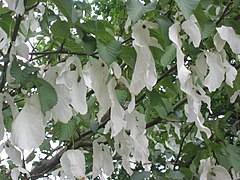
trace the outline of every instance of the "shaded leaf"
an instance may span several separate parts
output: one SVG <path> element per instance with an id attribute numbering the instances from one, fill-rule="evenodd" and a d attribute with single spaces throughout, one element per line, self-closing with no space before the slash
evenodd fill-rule
<path id="1" fill-rule="evenodd" d="M 57 38 L 64 39 L 67 34 L 70 34 L 70 29 L 68 23 L 64 21 L 58 21 L 60 20 L 56 21 L 51 27 L 51 30 L 53 34 L 54 37 Z"/>
<path id="2" fill-rule="evenodd" d="M 186 0 L 175 0 L 179 8 L 186 19 L 193 14 L 193 12 L 197 7 L 200 1 L 201 0 L 190 0 L 192 1 Z"/>
<path id="3" fill-rule="evenodd" d="M 73 23 L 75 23 L 77 20 L 77 15 L 73 5 L 73 0 L 63 1 L 65 0 L 59 0 L 61 1 L 55 0 L 51 0 L 59 9 L 64 16 L 68 18 L 67 19 Z"/>
<path id="4" fill-rule="evenodd" d="M 173 59 L 175 59 L 176 55 L 176 48 L 172 45 L 171 45 L 167 47 L 164 54 L 163 55 L 161 59 L 161 62 L 162 66 L 166 67 L 166 66 L 170 64 Z"/>
<path id="5" fill-rule="evenodd" d="M 60 139 L 58 140 L 62 141 L 66 140 L 72 137 L 75 133 L 77 128 L 77 124 L 76 123 L 77 119 L 75 118 L 73 118 L 66 123 L 58 122 L 54 128 L 54 137 Z"/>
<path id="6" fill-rule="evenodd" d="M 36 85 L 38 90 L 38 94 L 41 107 L 41 111 L 45 114 L 45 112 L 51 110 L 57 103 L 58 99 L 57 94 L 55 90 L 52 85 L 43 79 L 39 78 L 36 78 L 34 81 L 34 82 Z"/>
<path id="7" fill-rule="evenodd" d="M 97 48 L 101 59 L 105 61 L 107 64 L 111 64 L 116 58 L 120 52 L 121 44 L 121 42 L 113 40 L 106 43 L 100 40 L 97 40 Z"/>
<path id="8" fill-rule="evenodd" d="M 179 171 L 168 170 L 166 173 L 166 177 L 172 179 L 183 179 L 185 175 Z"/>
<path id="9" fill-rule="evenodd" d="M 38 69 L 39 68 L 34 68 L 36 67 L 26 65 L 24 69 L 22 70 L 20 66 L 21 61 L 17 61 L 17 60 L 18 59 L 14 58 L 11 65 L 10 70 L 10 75 L 15 79 L 16 83 L 21 83 L 26 81 L 30 81 L 35 75 L 34 74 Z"/>
<path id="10" fill-rule="evenodd" d="M 136 60 L 136 50 L 135 52 L 134 48 L 127 46 L 122 46 L 121 49 L 121 51 L 119 55 L 123 60 L 125 63 L 131 67 L 131 69 L 134 69 L 135 64 Z"/>
<path id="11" fill-rule="evenodd" d="M 131 19 L 133 24 L 134 24 L 146 13 L 155 9 L 157 2 L 158 1 L 154 1 L 146 5 L 142 4 L 139 0 L 129 0 L 127 3 L 127 13 L 130 18 Z"/>
<path id="12" fill-rule="evenodd" d="M 114 38 L 112 34 L 108 31 L 105 29 L 111 29 L 111 25 L 106 21 L 102 20 L 95 21 L 97 20 L 90 20 L 86 22 L 81 24 L 78 24 L 78 27 L 84 31 L 85 31 L 92 34 L 96 35 L 97 38 L 101 39 L 101 40 L 106 42 L 107 41 L 114 40 Z"/>
<path id="13" fill-rule="evenodd" d="M 147 178 L 152 174 L 150 172 L 142 171 L 143 172 L 135 171 L 134 171 L 131 177 L 131 180 L 145 180 L 143 179 Z"/>

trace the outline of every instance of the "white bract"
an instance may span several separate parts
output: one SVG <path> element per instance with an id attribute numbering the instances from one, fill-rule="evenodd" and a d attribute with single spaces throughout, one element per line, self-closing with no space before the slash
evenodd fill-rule
<path id="1" fill-rule="evenodd" d="M 92 60 L 87 63 L 87 66 L 83 73 L 84 78 L 87 86 L 92 89 L 95 93 L 95 95 L 99 104 L 99 111 L 97 114 L 97 116 L 100 123 L 101 119 L 106 112 L 107 112 L 110 107 L 110 100 L 108 92 L 107 79 L 108 79 L 109 71 L 106 63 L 101 60 L 92 59 Z"/>
<path id="2" fill-rule="evenodd" d="M 208 159 L 204 159 L 200 160 L 200 164 L 198 173 L 200 174 L 200 180 L 232 180 L 232 179 L 229 173 L 224 167 L 219 165 L 215 165 L 215 160 L 209 157 Z"/>
<path id="3" fill-rule="evenodd" d="M 185 65 L 184 58 L 184 54 L 182 50 L 182 43 L 181 38 L 179 33 L 180 31 L 180 24 L 181 23 L 177 22 L 176 23 L 172 25 L 169 29 L 169 37 L 171 41 L 175 44 L 177 51 L 177 66 L 178 74 L 177 76 L 180 82 L 180 86 L 181 90 L 185 92 L 187 95 L 188 104 L 185 105 L 185 113 L 187 117 L 187 122 L 195 122 L 196 125 L 198 129 L 196 136 L 197 138 L 202 139 L 201 133 L 200 132 L 202 131 L 206 133 L 208 138 L 211 136 L 211 132 L 209 128 L 208 128 L 203 125 L 204 121 L 204 119 L 201 113 L 201 106 L 204 101 L 207 105 L 208 103 L 208 108 L 211 113 L 210 104 L 210 98 L 206 96 L 204 90 L 199 86 L 195 86 L 192 79 L 191 72 Z M 200 75 L 206 73 L 202 70 L 197 68 L 197 71 Z M 199 57 L 202 62 L 201 57 Z M 200 94 L 196 92 L 198 92 L 199 90 Z"/>
<path id="4" fill-rule="evenodd" d="M 192 70 L 196 72 L 194 73 L 196 73 L 198 77 L 201 81 L 203 83 L 205 77 L 208 71 L 208 65 L 207 65 L 205 56 L 203 52 L 199 54 L 198 54 L 197 58 L 195 62 L 195 66 L 192 67 Z"/>
<path id="5" fill-rule="evenodd" d="M 226 41 L 222 39 L 221 38 L 219 34 L 220 33 L 216 33 L 213 39 L 213 41 L 217 51 L 220 52 L 222 51 L 225 45 Z"/>
<path id="6" fill-rule="evenodd" d="M 156 24 L 148 22 L 149 21 L 139 21 L 139 22 L 135 24 L 132 28 L 132 36 L 134 40 L 133 45 L 137 54 L 136 65 L 135 63 L 134 71 L 132 76 L 132 80 L 130 84 L 130 88 L 129 89 L 132 94 L 137 95 L 139 94 L 141 90 L 145 87 L 147 87 L 147 89 L 151 91 L 153 87 L 156 83 L 157 81 L 157 77 L 154 58 L 153 57 L 151 52 L 149 48 L 149 46 L 154 46 L 159 48 L 162 49 L 160 45 L 160 43 L 159 45 L 156 38 L 150 37 L 150 34 L 149 29 L 153 28 L 157 25 Z"/>
<path id="7" fill-rule="evenodd" d="M 240 36 L 236 34 L 234 29 L 231 27 L 222 26 L 219 28 L 217 28 L 217 30 L 222 40 L 226 41 L 229 45 L 233 52 L 237 54 L 240 54 Z"/>
<path id="8" fill-rule="evenodd" d="M 26 174 L 27 177 L 31 177 L 30 176 L 29 172 L 25 169 L 21 167 L 15 167 L 17 168 L 13 168 L 11 171 L 11 178 L 14 180 L 18 180 L 19 178 L 20 173 Z"/>
<path id="9" fill-rule="evenodd" d="M 206 61 L 208 65 L 209 69 L 209 73 L 205 79 L 204 81 L 204 85 L 208 88 L 210 92 L 214 91 L 221 86 L 222 83 L 225 77 L 224 78 L 225 72 L 225 70 L 222 59 L 219 53 L 215 52 L 210 52 L 206 51 L 204 52 L 207 58 L 206 57 Z"/>
<path id="10" fill-rule="evenodd" d="M 56 79 L 56 84 L 63 84 L 68 88 L 70 92 L 71 104 L 75 110 L 81 114 L 86 114 L 88 109 L 86 99 L 87 87 L 85 83 L 85 81 L 83 77 L 82 68 L 80 60 L 75 56 L 74 56 L 67 58 L 66 62 L 61 64 L 60 67 L 58 76 Z M 72 71 L 70 65 L 74 65 L 76 69 L 77 70 Z M 79 78 L 81 78 L 80 82 Z"/>
<path id="11" fill-rule="evenodd" d="M 13 163 L 17 166 L 22 166 L 21 153 L 21 152 L 14 147 L 8 140 L 4 145 L 6 153 L 7 153 Z"/>
<path id="12" fill-rule="evenodd" d="M 8 4 L 8 8 L 14 11 L 18 14 L 23 14 L 25 10 L 24 4 L 24 0 L 6 0 L 6 1 Z"/>
<path id="13" fill-rule="evenodd" d="M 70 107 L 71 101 L 70 92 L 69 94 L 69 89 L 64 85 L 56 85 L 55 88 L 57 95 L 58 99 L 57 103 L 52 109 L 52 116 L 55 121 L 60 121 L 64 123 L 66 123 L 70 120 L 73 115 L 72 108 Z"/>
<path id="14" fill-rule="evenodd" d="M 11 54 L 19 56 L 25 59 L 26 60 L 28 60 L 29 54 L 29 47 L 24 43 L 20 44 L 16 46 L 13 46 L 11 49 Z"/>
<path id="15" fill-rule="evenodd" d="M 108 86 L 108 90 L 111 103 L 111 109 L 110 120 L 107 124 L 105 128 L 105 132 L 108 132 L 108 129 L 111 128 L 111 136 L 113 137 L 117 135 L 120 131 L 126 127 L 126 121 L 124 120 L 125 112 L 123 108 L 119 102 L 116 95 L 115 88 L 117 86 L 117 82 L 116 82 L 115 78 L 112 78 L 109 83 Z"/>
<path id="16" fill-rule="evenodd" d="M 66 124 L 70 120 L 73 115 L 72 109 L 70 105 L 72 105 L 73 109 L 77 112 L 81 114 L 86 114 L 88 110 L 87 104 L 86 100 L 87 88 L 83 75 L 81 63 L 79 59 L 75 56 L 67 58 L 66 62 L 58 64 L 58 66 L 52 67 L 49 68 L 44 77 L 44 79 L 48 81 L 55 89 L 57 93 L 58 99 L 57 104 L 53 107 L 52 111 L 52 116 L 55 121 L 60 121 Z M 76 67 L 74 70 L 71 69 L 71 65 Z"/>
<path id="17" fill-rule="evenodd" d="M 197 21 L 194 15 L 190 16 L 187 20 L 182 23 L 182 27 L 185 32 L 189 35 L 190 39 L 193 43 L 194 47 L 199 47 L 201 40 L 201 35 L 200 30 L 196 23 L 197 23 Z"/>
<path id="18" fill-rule="evenodd" d="M 85 158 L 83 152 L 79 150 L 67 150 L 62 156 L 60 160 L 61 165 L 64 172 L 64 173 L 70 177 L 74 176 L 75 177 L 80 179 L 85 177 Z"/>
<path id="19" fill-rule="evenodd" d="M 13 98 L 6 92 L 5 91 L 4 96 L 11 109 L 12 115 L 14 120 L 16 118 L 19 113 L 18 107 L 17 106 L 14 102 Z"/>
<path id="20" fill-rule="evenodd" d="M 25 149 L 30 150 L 34 148 L 37 148 L 43 141 L 45 136 L 44 123 L 43 125 L 44 117 L 41 111 L 39 100 L 37 94 L 36 94 L 27 99 L 27 100 L 23 108 L 14 121 L 13 120 L 12 129 L 11 140 L 12 144 L 17 146 L 22 149 Z"/>
<path id="21" fill-rule="evenodd" d="M 104 137 L 101 137 L 93 141 L 93 175 L 92 179 L 93 179 L 98 176 L 103 174 L 103 173 L 107 175 L 107 176 L 111 176 L 112 173 L 114 169 L 113 163 L 112 156 L 109 149 L 108 145 L 106 145 L 103 143 L 107 141 L 106 140 Z"/>
<path id="22" fill-rule="evenodd" d="M 133 150 L 133 145 L 132 140 L 128 134 L 123 130 L 115 137 L 114 138 L 114 145 L 115 149 L 120 156 L 122 157 L 122 163 L 124 168 L 130 176 L 133 172 L 130 166 L 130 155 Z"/>
<path id="23" fill-rule="evenodd" d="M 5 31 L 0 27 L 0 49 L 3 49 L 6 45 L 8 42 L 7 35 Z"/>

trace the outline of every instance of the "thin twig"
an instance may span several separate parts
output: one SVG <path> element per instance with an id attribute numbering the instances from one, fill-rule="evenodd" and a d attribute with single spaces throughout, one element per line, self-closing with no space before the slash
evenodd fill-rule
<path id="1" fill-rule="evenodd" d="M 182 151 L 185 140 L 188 135 L 191 131 L 194 126 L 194 123 L 192 123 L 190 127 L 187 131 L 186 133 L 182 139 L 180 146 L 179 151 L 174 164 L 174 168 L 172 169 L 176 170 L 176 167 L 177 165 Z"/>
<path id="2" fill-rule="evenodd" d="M 216 25 L 220 25 L 219 24 L 231 11 L 230 6 L 234 3 L 233 0 L 230 0 L 226 6 L 222 14 L 216 23 Z"/>
<path id="3" fill-rule="evenodd" d="M 72 55 L 87 56 L 91 56 L 97 58 L 99 57 L 95 56 L 97 53 L 98 52 L 96 52 L 92 54 L 88 54 L 84 52 L 71 52 L 63 50 L 58 51 L 60 50 L 57 51 L 49 51 L 35 52 L 28 53 L 31 55 L 41 55 L 41 58 L 43 56 L 47 56 L 53 54 L 67 54 Z M 39 58 L 40 58 L 40 57 L 36 57 Z M 32 58 L 31 60 L 33 60 Z"/>

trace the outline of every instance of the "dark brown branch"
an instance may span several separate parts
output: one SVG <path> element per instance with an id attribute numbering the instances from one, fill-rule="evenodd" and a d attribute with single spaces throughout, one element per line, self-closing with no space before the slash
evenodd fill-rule
<path id="1" fill-rule="evenodd" d="M 44 55 L 59 54 L 67 54 L 82 55 L 89 55 L 87 53 L 81 52 L 72 52 L 61 50 L 57 51 L 49 51 L 35 52 L 28 53 L 31 55 Z"/>
<path id="2" fill-rule="evenodd" d="M 127 43 L 128 42 L 133 40 L 133 38 L 131 37 L 127 39 L 120 43 L 122 44 L 122 45 Z"/>
<path id="3" fill-rule="evenodd" d="M 33 9 L 38 6 L 40 2 L 38 0 L 36 3 L 31 6 L 25 9 L 27 10 L 24 11 L 29 11 Z"/>
<path id="4" fill-rule="evenodd" d="M 174 164 L 174 170 L 176 170 L 176 167 L 178 164 L 179 159 L 182 151 L 185 140 L 188 135 L 191 131 L 194 125 L 194 123 L 192 123 L 190 127 L 187 131 L 186 133 L 182 139 L 180 146 L 179 151 Z"/>
<path id="5" fill-rule="evenodd" d="M 230 6 L 234 3 L 233 0 L 230 0 L 226 6 L 222 14 L 216 23 L 216 25 L 220 25 L 219 24 L 231 11 L 230 7 L 232 7 Z"/>
<path id="6" fill-rule="evenodd" d="M 12 36 L 11 42 L 7 52 L 7 54 L 10 54 L 11 49 L 13 44 L 15 41 L 17 37 L 21 22 L 23 17 L 21 16 L 23 15 L 18 15 L 16 19 L 16 21 L 14 29 Z M 2 73 L 2 81 L 0 85 L 0 92 L 3 92 L 4 90 L 5 85 L 6 81 L 6 73 L 9 61 L 5 62 L 4 61 L 4 65 Z"/>
<path id="7" fill-rule="evenodd" d="M 62 155 L 66 150 L 66 148 L 63 149 L 59 152 L 51 159 L 47 161 L 40 166 L 36 168 L 35 168 L 31 171 L 31 175 L 35 175 L 31 177 L 31 180 L 34 180 L 38 178 L 43 176 L 44 174 L 45 173 L 49 171 L 49 170 L 53 168 L 58 164 L 59 164 L 60 160 L 60 159 Z"/>
<path id="8" fill-rule="evenodd" d="M 88 54 L 84 52 L 72 52 L 63 50 L 59 50 L 57 51 L 51 51 L 35 52 L 28 53 L 31 55 L 41 55 L 41 57 L 42 57 L 47 56 L 53 54 L 67 54 L 72 55 L 87 56 L 91 56 L 97 58 L 99 57 L 95 56 L 97 53 L 89 54 Z M 40 58 L 40 57 L 36 57 L 35 59 Z"/>
<path id="9" fill-rule="evenodd" d="M 232 19 L 236 20 L 239 20 L 240 18 L 240 14 L 236 16 Z"/>
<path id="10" fill-rule="evenodd" d="M 173 8 L 172 8 L 174 4 L 174 0 L 169 0 L 169 4 L 170 4 L 169 10 L 165 13 L 165 16 L 169 18 L 171 17 L 172 11 Z"/>
<path id="11" fill-rule="evenodd" d="M 187 98 L 186 97 L 184 98 L 177 103 L 173 106 L 173 111 L 172 111 L 167 114 L 170 114 L 175 111 L 180 107 L 187 102 Z M 159 117 L 159 118 L 154 119 L 154 120 L 147 123 L 146 128 L 149 128 L 162 122 L 163 120 L 163 119 Z"/>

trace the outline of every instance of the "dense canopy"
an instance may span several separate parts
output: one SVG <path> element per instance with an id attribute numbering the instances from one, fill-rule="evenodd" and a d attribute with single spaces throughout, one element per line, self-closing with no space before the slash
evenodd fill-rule
<path id="1" fill-rule="evenodd" d="M 90 0 L 0 0 L 0 149 L 0 179 L 92 179 L 174 179 L 227 180 L 240 178 L 240 122 L 239 118 L 240 108 L 239 104 L 240 86 L 240 0 Z"/>

